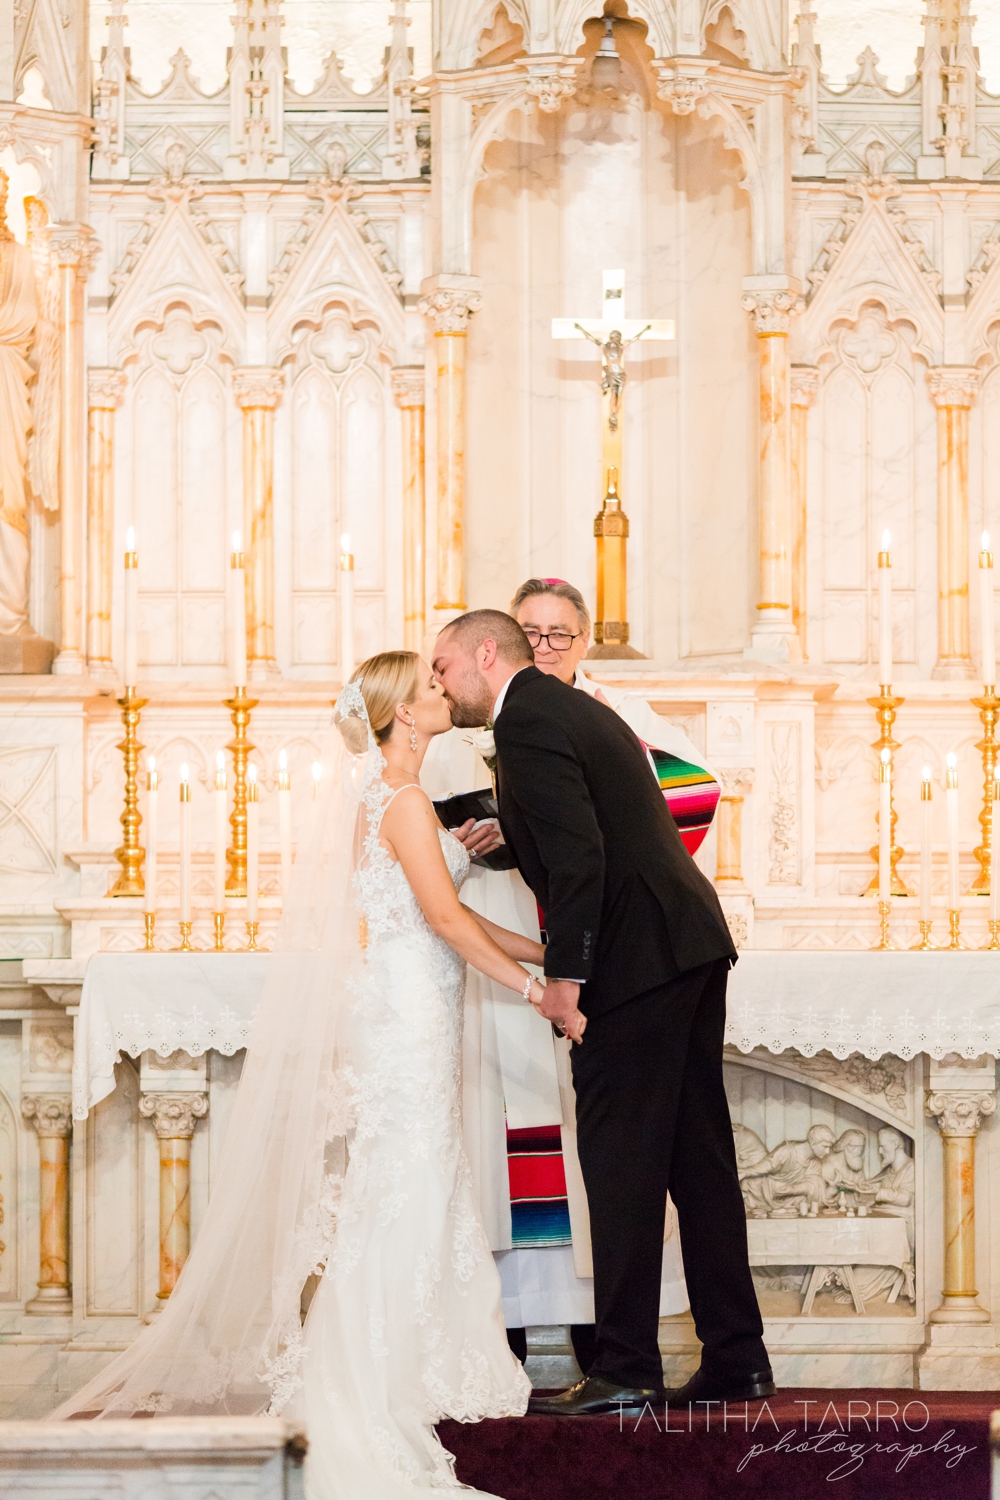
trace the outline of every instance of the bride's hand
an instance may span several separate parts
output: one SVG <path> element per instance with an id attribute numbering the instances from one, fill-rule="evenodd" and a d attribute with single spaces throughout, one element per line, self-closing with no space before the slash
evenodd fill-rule
<path id="1" fill-rule="evenodd" d="M 588 1019 L 578 1008 L 579 985 L 568 981 L 550 980 L 546 986 L 535 980 L 531 987 L 528 998 L 538 1013 L 551 1022 L 577 1043 L 581 1042 Z"/>

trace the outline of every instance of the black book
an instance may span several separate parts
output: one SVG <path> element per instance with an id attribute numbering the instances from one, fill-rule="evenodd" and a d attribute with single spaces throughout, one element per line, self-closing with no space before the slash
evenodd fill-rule
<path id="1" fill-rule="evenodd" d="M 433 799 L 433 805 L 441 823 L 446 829 L 451 830 L 461 826 L 471 818 L 477 821 L 498 818 L 497 800 L 487 788 L 445 798 Z M 502 844 L 497 848 L 482 856 L 474 856 L 474 862 L 494 870 L 507 870 L 516 868 L 516 862 L 508 846 Z"/>

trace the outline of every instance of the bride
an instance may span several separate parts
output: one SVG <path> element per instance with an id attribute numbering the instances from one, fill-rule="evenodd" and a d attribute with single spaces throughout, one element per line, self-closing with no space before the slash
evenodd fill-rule
<path id="1" fill-rule="evenodd" d="M 542 963 L 542 946 L 470 913 L 457 899 L 470 859 L 460 842 L 442 829 L 417 779 L 426 748 L 452 725 L 446 702 L 426 663 L 411 652 L 388 652 L 365 661 L 338 699 L 327 804 L 299 858 L 257 1016 L 209 1207 L 190 1259 L 161 1315 L 135 1343 L 53 1415 L 280 1413 L 304 1420 L 308 1433 L 306 1500 L 404 1500 L 418 1490 L 461 1488 L 433 1426 L 445 1416 L 466 1421 L 524 1413 L 530 1384 L 506 1343 L 497 1273 L 475 1210 L 461 1139 L 461 1023 L 465 962 L 537 1005 L 545 990 L 521 965 Z M 578 1041 L 586 1022 L 578 1012 L 569 1029 Z M 303 1323 L 301 1305 L 316 1287 Z"/>

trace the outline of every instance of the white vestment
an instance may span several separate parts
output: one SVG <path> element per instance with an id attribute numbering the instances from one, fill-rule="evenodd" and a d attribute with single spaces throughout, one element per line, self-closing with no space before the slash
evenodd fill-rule
<path id="1" fill-rule="evenodd" d="M 500 1270 L 507 1327 L 594 1322 L 593 1275 L 587 1200 L 576 1148 L 575 1100 L 569 1062 L 569 1042 L 555 1039 L 551 1026 L 521 998 L 469 968 L 466 988 L 463 1066 L 464 1135 L 483 1223 Z M 560 1124 L 573 1245 L 513 1249 L 506 1130 Z M 474 865 L 462 892 L 463 903 L 500 925 L 538 939 L 535 899 L 517 871 L 494 871 Z M 423 764 L 422 784 L 433 798 L 490 786 L 489 771 L 471 743 L 471 731 L 455 729 L 433 741 Z M 577 687 L 605 700 L 646 743 L 703 766 L 705 759 L 682 731 L 657 714 L 640 695 L 595 684 L 578 671 Z M 668 1199 L 661 1287 L 660 1316 L 683 1312 L 688 1306 L 675 1211 Z"/>

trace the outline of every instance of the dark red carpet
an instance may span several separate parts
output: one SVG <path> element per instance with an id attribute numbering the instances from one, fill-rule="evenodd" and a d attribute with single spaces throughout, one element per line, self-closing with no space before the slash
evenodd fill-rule
<path id="1" fill-rule="evenodd" d="M 989 1417 L 1000 1404 L 1000 1392 L 952 1393 L 878 1389 L 794 1389 L 765 1402 L 696 1408 L 689 1409 L 654 1410 L 638 1421 L 614 1417 L 565 1419 L 527 1417 L 468 1424 L 444 1422 L 439 1429 L 443 1443 L 457 1456 L 457 1473 L 461 1481 L 509 1500 L 820 1500 L 989 1500 Z"/>

